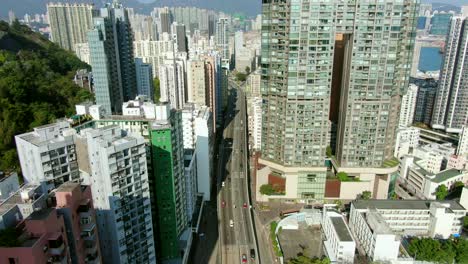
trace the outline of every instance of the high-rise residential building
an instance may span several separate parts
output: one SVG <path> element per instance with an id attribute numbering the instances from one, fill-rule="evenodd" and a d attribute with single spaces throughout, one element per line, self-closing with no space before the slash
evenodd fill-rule
<path id="1" fill-rule="evenodd" d="M 121 107 L 123 102 L 135 98 L 137 91 L 135 66 L 133 52 L 133 37 L 127 11 L 119 2 L 115 1 L 111 4 L 108 4 L 100 10 L 100 16 L 94 18 L 94 28 L 88 32 L 88 39 L 91 58 L 91 64 L 93 73 L 96 103 L 102 106 L 106 114 L 117 113 L 121 113 Z"/>
<path id="2" fill-rule="evenodd" d="M 212 166 L 213 155 L 213 130 L 212 113 L 209 107 L 203 106 L 198 106 L 194 104 L 186 104 L 182 112 L 183 139 L 184 149 L 194 150 L 194 153 L 197 158 L 196 164 L 197 174 L 197 192 L 203 194 L 203 200 L 209 201 L 211 196 L 212 176 L 213 164 Z"/>
<path id="3" fill-rule="evenodd" d="M 9 23 L 10 25 L 16 20 L 16 16 L 14 12 L 11 10 L 9 10 L 8 15 L 9 19 Z"/>
<path id="4" fill-rule="evenodd" d="M 205 71 L 205 61 L 201 59 L 192 59 L 187 62 L 187 86 L 188 96 L 187 101 L 195 104 L 201 106 L 205 105 L 209 105 L 209 100 L 207 83 Z"/>
<path id="5" fill-rule="evenodd" d="M 186 33 L 186 28 L 184 24 L 180 24 L 176 22 L 175 21 L 172 25 L 173 39 L 175 40 L 177 47 L 177 51 L 179 52 L 183 52 L 187 53 L 188 51 L 188 45 Z"/>
<path id="6" fill-rule="evenodd" d="M 399 121 L 399 126 L 401 127 L 405 127 L 409 126 L 413 123 L 416 104 L 418 92 L 418 86 L 414 85 L 415 84 L 410 84 L 408 89 L 405 95 L 402 96 Z"/>
<path id="7" fill-rule="evenodd" d="M 447 36 L 445 49 L 444 62 L 441 71 L 439 83 L 435 103 L 432 121 L 432 127 L 436 129 L 443 129 L 448 132 L 456 133 L 460 133 L 463 126 L 468 125 L 468 78 L 465 77 L 468 75 L 468 17 L 460 16 L 455 16 L 450 21 L 449 32 Z"/>
<path id="8" fill-rule="evenodd" d="M 82 61 L 88 64 L 92 63 L 91 62 L 90 56 L 89 43 L 87 42 L 83 43 L 75 43 L 74 47 L 74 51 L 77 57 Z"/>
<path id="9" fill-rule="evenodd" d="M 34 131 L 15 136 L 16 145 L 22 171 L 23 177 L 26 183 L 38 183 L 45 182 L 48 189 L 56 188 L 64 182 L 73 181 L 78 181 L 80 178 L 77 160 L 76 151 L 73 135 L 73 131 L 67 121 L 62 120 L 56 123 L 34 128 Z"/>
<path id="10" fill-rule="evenodd" d="M 170 37 L 169 33 L 163 33 L 158 40 L 143 40 L 134 42 L 134 56 L 142 59 L 144 63 L 148 63 L 152 65 L 153 77 L 159 77 L 159 65 L 164 63 L 165 55 L 167 53 L 174 53 L 175 51 L 174 41 Z"/>
<path id="11" fill-rule="evenodd" d="M 327 146 L 336 145 L 333 163 L 338 171 L 352 171 L 356 175 L 371 171 L 379 178 L 373 189 L 385 188 L 386 177 L 380 177 L 397 171 L 395 165 L 383 170 L 386 159 L 392 159 L 401 96 L 408 87 L 409 74 L 414 38 L 416 13 L 418 1 L 414 0 L 397 1 L 393 0 L 362 2 L 350 2 L 332 1 L 325 3 L 301 0 L 288 2 L 264 0 L 262 13 L 263 25 L 270 25 L 262 29 L 262 88 L 263 110 L 262 157 L 260 163 L 269 167 L 276 174 L 286 178 L 286 198 L 323 199 L 326 170 L 324 161 Z M 332 123 L 335 127 L 336 134 L 330 137 Z M 330 143 L 331 138 L 336 138 L 336 142 Z"/>
<path id="12" fill-rule="evenodd" d="M 146 63 L 145 64 L 141 58 L 135 58 L 136 79 L 137 83 L 137 94 L 140 95 L 144 95 L 148 97 L 149 99 L 153 100 L 154 96 L 153 77 L 151 64 Z"/>
<path id="13" fill-rule="evenodd" d="M 185 190 L 186 186 L 184 174 L 184 160 L 183 139 L 181 111 L 172 109 L 168 104 L 156 106 L 156 116 L 155 120 L 151 125 L 151 134 L 152 164 L 155 176 L 152 183 L 158 188 L 155 188 L 157 213 L 158 241 L 157 245 L 158 251 L 158 259 L 165 260 L 177 259 L 181 257 L 181 249 L 179 245 L 179 238 L 186 229 L 188 224 L 188 218 L 186 210 L 186 194 Z"/>
<path id="14" fill-rule="evenodd" d="M 50 206 L 54 207 L 57 211 L 58 215 L 63 216 L 63 218 L 66 229 L 72 263 L 101 263 L 100 246 L 98 232 L 96 225 L 96 217 L 92 199 L 91 188 L 89 185 L 82 185 L 76 182 L 66 182 L 61 185 L 49 195 Z"/>
<path id="15" fill-rule="evenodd" d="M 156 259 L 153 231 L 146 150 L 145 141 L 142 136 L 125 133 L 116 125 L 96 129 L 90 128 L 81 130 L 76 139 L 77 153 L 84 183 L 91 183 L 94 208 L 95 208 L 102 256 L 107 263 L 154 263 Z"/>
<path id="16" fill-rule="evenodd" d="M 68 50 L 73 51 L 75 50 L 75 44 L 87 42 L 87 31 L 93 28 L 93 16 L 97 14 L 92 4 L 72 3 L 51 3 L 53 2 L 47 4 L 47 9 L 51 33 L 51 39 L 61 47 Z"/>
<path id="17" fill-rule="evenodd" d="M 431 21 L 431 25 L 430 29 L 429 34 L 434 35 L 446 36 L 449 32 L 450 22 L 453 15 L 451 13 L 447 13 L 443 12 L 444 13 L 436 13 L 432 16 Z"/>
<path id="18" fill-rule="evenodd" d="M 431 123 L 432 118 L 435 99 L 438 82 L 433 79 L 414 79 L 413 81 L 418 87 L 418 91 L 414 116 L 413 123 L 423 123 L 429 126 Z"/>
<path id="19" fill-rule="evenodd" d="M 221 57 L 223 61 L 223 65 L 229 65 L 230 58 L 229 45 L 229 32 L 228 28 L 229 24 L 228 19 L 223 17 L 224 18 L 219 18 L 219 19 L 216 24 L 216 31 L 215 40 L 216 46 L 221 55 Z"/>
<path id="20" fill-rule="evenodd" d="M 468 126 L 464 126 L 462 129 L 462 131 L 460 134 L 460 136 L 457 148 L 456 153 L 458 156 L 467 156 L 468 158 Z"/>
<path id="21" fill-rule="evenodd" d="M 171 32 L 171 27 L 173 20 L 172 14 L 171 14 L 170 10 L 166 7 L 164 7 L 159 13 L 159 17 L 161 26 L 160 29 L 159 33 L 166 33 L 170 34 Z"/>
<path id="22" fill-rule="evenodd" d="M 172 108 L 177 109 L 181 109 L 185 103 L 186 99 L 186 81 L 185 76 L 186 66 L 186 62 L 183 58 L 179 56 L 179 53 L 176 54 L 172 53 L 167 53 L 167 56 L 163 63 L 159 65 L 160 94 L 161 92 L 160 102 L 168 102 Z"/>

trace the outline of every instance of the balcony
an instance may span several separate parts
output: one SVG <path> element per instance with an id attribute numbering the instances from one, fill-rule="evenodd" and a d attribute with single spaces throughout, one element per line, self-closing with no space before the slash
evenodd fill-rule
<path id="1" fill-rule="evenodd" d="M 81 238 L 83 238 L 86 242 L 86 240 L 88 241 L 95 240 L 95 237 L 94 226 L 93 229 L 88 231 L 82 231 L 81 234 Z"/>

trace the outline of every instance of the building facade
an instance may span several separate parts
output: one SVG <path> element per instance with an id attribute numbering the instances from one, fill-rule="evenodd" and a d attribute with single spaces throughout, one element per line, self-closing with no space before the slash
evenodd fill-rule
<path id="1" fill-rule="evenodd" d="M 87 42 L 87 31 L 93 28 L 93 17 L 97 12 L 92 4 L 64 3 L 51 3 L 53 2 L 47 4 L 47 10 L 51 33 L 51 40 L 64 49 L 71 51 L 75 50 L 75 44 Z"/>
<path id="2" fill-rule="evenodd" d="M 262 51 L 261 55 L 263 112 L 262 117 L 262 155 L 261 164 L 276 164 L 275 170 L 282 175 L 293 174 L 316 175 L 324 171 L 324 162 L 327 146 L 335 145 L 334 153 L 338 170 L 369 170 L 363 168 L 381 168 L 393 155 L 401 95 L 405 93 L 409 83 L 409 70 L 412 56 L 417 6 L 418 2 L 413 0 L 399 2 L 387 0 L 382 2 L 348 3 L 333 1 L 326 4 L 306 1 L 263 1 L 262 17 L 264 26 L 262 32 Z M 301 193 L 297 190 L 298 197 L 320 197 L 312 192 Z M 315 185 L 316 177 L 305 176 L 304 181 Z M 360 26 L 356 21 L 366 21 L 367 26 Z M 391 27 L 389 21 L 395 21 Z M 300 182 L 301 176 L 295 176 Z M 332 144 L 331 138 L 337 139 Z"/>
<path id="3" fill-rule="evenodd" d="M 179 246 L 179 238 L 188 226 L 188 218 L 186 208 L 186 184 L 184 174 L 184 156 L 182 127 L 181 112 L 170 108 L 169 104 L 157 105 L 157 115 L 155 120 L 151 125 L 151 134 L 152 164 L 154 172 L 153 186 L 155 194 L 156 200 L 158 235 L 158 259 L 165 260 L 177 259 L 181 258 L 181 249 Z"/>
<path id="4" fill-rule="evenodd" d="M 21 166 L 23 176 L 26 183 L 37 183 L 46 182 L 48 189 L 53 189 L 65 182 L 72 181 L 78 181 L 80 178 L 75 145 L 73 137 L 73 132 L 68 122 L 63 120 L 56 123 L 34 128 L 34 131 L 15 136 L 16 145 Z"/>
<path id="5" fill-rule="evenodd" d="M 115 2 L 106 6 L 100 10 L 100 16 L 94 18 L 94 28 L 88 32 L 88 39 L 94 82 L 95 95 L 97 104 L 102 106 L 106 114 L 121 113 L 121 107 L 123 102 L 135 98 L 137 90 L 135 64 L 133 54 L 133 36 L 127 11 L 119 2 Z"/>
<path id="6" fill-rule="evenodd" d="M 77 149 L 83 182 L 91 184 L 92 188 L 93 203 L 95 208 L 102 256 L 105 261 L 111 263 L 154 263 L 156 259 L 152 219 L 146 150 L 144 138 L 138 135 L 127 135 L 116 125 L 97 129 L 89 128 L 81 130 L 76 140 Z"/>
<path id="7" fill-rule="evenodd" d="M 431 126 L 436 129 L 443 129 L 448 132 L 456 133 L 460 133 L 463 126 L 468 125 L 468 78 L 465 77 L 468 73 L 468 18 L 463 16 L 456 16 L 450 19 L 449 32 L 447 35 L 445 53 L 443 65 L 441 71 L 439 84 L 436 97 L 434 111 Z"/>
<path id="8" fill-rule="evenodd" d="M 137 89 L 137 94 L 146 96 L 149 99 L 153 100 L 154 96 L 154 93 L 152 68 L 151 64 L 146 63 L 145 64 L 141 58 L 135 58 L 136 77 Z"/>
<path id="9" fill-rule="evenodd" d="M 399 122 L 399 127 L 407 127 L 411 125 L 413 123 L 416 104 L 418 92 L 418 88 L 415 84 L 410 84 L 406 94 L 402 96 L 402 97 Z"/>

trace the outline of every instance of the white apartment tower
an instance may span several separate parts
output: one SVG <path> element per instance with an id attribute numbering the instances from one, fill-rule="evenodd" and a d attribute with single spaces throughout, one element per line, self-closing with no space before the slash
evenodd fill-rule
<path id="1" fill-rule="evenodd" d="M 169 56 L 164 62 L 165 63 L 159 66 L 160 92 L 161 93 L 160 102 L 166 102 L 170 104 L 171 108 L 176 109 L 181 109 L 186 101 L 185 94 L 185 88 L 186 84 L 185 77 L 185 61 L 181 60 L 181 59 Z"/>
<path id="2" fill-rule="evenodd" d="M 197 192 L 203 194 L 203 199 L 206 201 L 210 200 L 211 195 L 211 191 L 210 187 L 212 178 L 213 142 L 212 112 L 209 107 L 204 106 L 200 107 L 193 104 L 186 104 L 182 112 L 183 137 L 184 149 L 194 150 L 194 155 L 196 155 L 197 162 L 196 166 L 197 172 Z"/>
<path id="3" fill-rule="evenodd" d="M 80 177 L 79 172 L 74 141 L 73 136 L 74 132 L 67 121 L 59 121 L 53 124 L 50 124 L 35 128 L 34 131 L 15 136 L 16 145 L 23 175 L 26 183 L 37 183 L 46 182 L 48 189 L 56 188 L 64 182 L 73 181 L 78 181 Z"/>
<path id="4" fill-rule="evenodd" d="M 84 181 L 92 186 L 93 201 L 96 213 L 102 256 L 109 263 L 156 263 L 153 234 L 146 150 L 144 138 L 138 135 L 128 135 L 116 125 L 96 129 L 87 128 L 81 131 L 76 140 L 78 158 Z"/>
<path id="5" fill-rule="evenodd" d="M 441 71 L 439 83 L 434 108 L 432 122 L 432 127 L 436 129 L 443 129 L 448 132 L 455 133 L 461 133 L 462 127 L 468 125 L 468 78 L 466 77 L 468 74 L 468 18 L 464 16 L 455 16 L 451 18 L 449 33 L 446 40 L 446 45 L 443 65 Z"/>
<path id="6" fill-rule="evenodd" d="M 415 111 L 417 95 L 418 93 L 418 86 L 414 85 L 415 84 L 410 84 L 406 94 L 402 96 L 399 124 L 400 127 L 405 127 L 410 126 L 413 122 L 414 115 Z"/>
<path id="7" fill-rule="evenodd" d="M 81 4 L 73 3 L 75 4 L 63 3 L 47 3 L 47 11 L 50 25 L 52 41 L 56 43 L 63 48 L 72 51 L 75 49 L 75 44 L 87 42 L 87 31 L 93 28 L 93 15 L 97 12 L 92 4 Z"/>
<path id="8" fill-rule="evenodd" d="M 170 37 L 169 33 L 162 33 L 160 40 L 142 40 L 134 41 L 134 56 L 142 59 L 144 63 L 148 63 L 152 65 L 152 72 L 154 77 L 159 77 L 159 65 L 164 63 L 165 54 L 169 52 L 169 53 L 174 52 L 174 41 Z"/>

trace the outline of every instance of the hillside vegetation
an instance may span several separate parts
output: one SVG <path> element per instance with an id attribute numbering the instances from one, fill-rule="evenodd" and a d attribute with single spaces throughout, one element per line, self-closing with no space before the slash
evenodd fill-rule
<path id="1" fill-rule="evenodd" d="M 12 169 L 19 170 L 14 141 L 14 135 L 29 131 L 33 128 L 53 121 L 58 118 L 72 115 L 74 111 L 74 105 L 80 102 L 94 98 L 92 94 L 74 84 L 72 80 L 76 69 L 89 68 L 87 64 L 80 61 L 75 55 L 60 48 L 41 35 L 32 31 L 27 27 L 16 22 L 9 26 L 6 22 L 0 21 L 0 170 L 8 171 Z"/>

